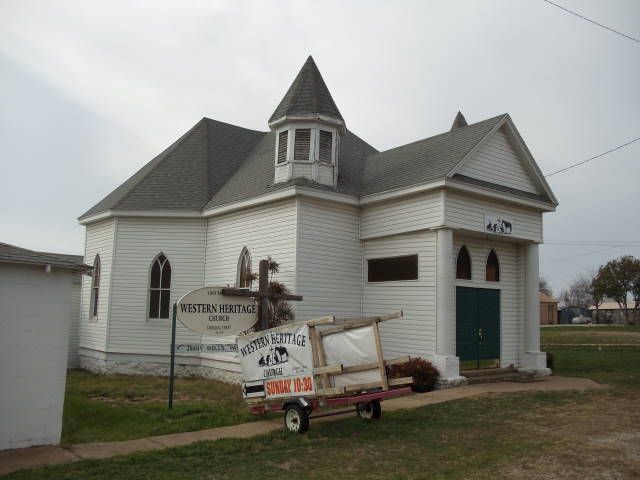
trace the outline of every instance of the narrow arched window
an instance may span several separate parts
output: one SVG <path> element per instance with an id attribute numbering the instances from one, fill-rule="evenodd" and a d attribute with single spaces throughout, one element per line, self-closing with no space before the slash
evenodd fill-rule
<path id="1" fill-rule="evenodd" d="M 456 271 L 456 278 L 460 279 L 471 280 L 471 261 L 469 253 L 466 246 L 462 246 L 459 251 L 457 258 Z"/>
<path id="2" fill-rule="evenodd" d="M 253 280 L 251 260 L 250 252 L 245 246 L 241 252 L 238 262 L 237 275 L 237 279 L 236 284 L 238 288 L 249 288 Z"/>
<path id="3" fill-rule="evenodd" d="M 99 255 L 96 255 L 94 261 L 92 273 L 91 300 L 90 307 L 90 311 L 91 317 L 97 317 L 98 313 L 99 288 L 100 286 L 100 259 Z"/>
<path id="4" fill-rule="evenodd" d="M 170 263 L 163 253 L 160 253 L 154 260 L 151 265 L 150 280 L 149 309 L 149 318 L 156 319 L 169 319 L 170 299 L 171 273 L 171 268 Z"/>
<path id="5" fill-rule="evenodd" d="M 494 250 L 492 249 L 489 254 L 487 258 L 486 269 L 486 281 L 491 281 L 496 282 L 500 281 L 500 275 L 498 258 Z"/>

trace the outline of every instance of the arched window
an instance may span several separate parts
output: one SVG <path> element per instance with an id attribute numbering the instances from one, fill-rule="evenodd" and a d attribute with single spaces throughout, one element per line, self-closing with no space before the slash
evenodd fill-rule
<path id="1" fill-rule="evenodd" d="M 94 261 L 92 273 L 91 299 L 90 308 L 90 317 L 97 317 L 98 313 L 99 288 L 100 284 L 100 259 L 99 255 L 96 255 Z"/>
<path id="2" fill-rule="evenodd" d="M 237 279 L 236 284 L 238 288 L 249 288 L 253 280 L 251 260 L 250 252 L 245 246 L 241 252 L 238 262 L 237 273 Z"/>
<path id="3" fill-rule="evenodd" d="M 498 258 L 494 250 L 492 249 L 489 254 L 487 258 L 486 269 L 486 281 L 491 281 L 496 282 L 500 281 L 500 277 L 499 264 Z"/>
<path id="4" fill-rule="evenodd" d="M 170 263 L 163 253 L 160 253 L 153 261 L 151 266 L 150 279 L 149 310 L 149 318 L 154 319 L 169 319 L 170 301 L 171 271 Z"/>
<path id="5" fill-rule="evenodd" d="M 471 261 L 469 253 L 466 246 L 462 246 L 459 251 L 457 258 L 456 271 L 456 278 L 460 279 L 471 280 Z"/>

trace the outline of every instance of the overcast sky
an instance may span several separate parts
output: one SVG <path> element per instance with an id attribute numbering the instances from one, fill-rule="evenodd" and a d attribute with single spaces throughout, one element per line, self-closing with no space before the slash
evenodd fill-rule
<path id="1" fill-rule="evenodd" d="M 459 108 L 471 123 L 508 111 L 544 173 L 590 157 L 640 136 L 640 45 L 563 12 L 541 0 L 376 2 L 319 1 L 313 2 L 58 1 L 0 0 L 0 241 L 38 250 L 82 254 L 85 234 L 76 219 L 204 116 L 254 129 L 267 130 L 267 120 L 308 55 L 312 54 L 349 128 L 381 151 L 447 130 Z M 587 272 L 611 258 L 627 253 L 640 256 L 640 247 L 611 248 L 607 242 L 635 242 L 640 245 L 640 141 L 630 146 L 548 180 L 561 204 L 555 214 L 545 214 L 545 240 L 549 242 L 580 240 L 608 245 L 574 246 L 548 244 L 542 247 L 541 272 L 557 291 L 580 272 Z M 563 5 L 639 39 L 640 35 L 640 1 L 556 0 Z"/>

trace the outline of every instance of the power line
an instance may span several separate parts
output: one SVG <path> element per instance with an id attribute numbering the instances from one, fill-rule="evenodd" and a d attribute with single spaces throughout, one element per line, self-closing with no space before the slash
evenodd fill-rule
<path id="1" fill-rule="evenodd" d="M 568 170 L 586 163 L 609 154 L 620 149 L 632 144 L 640 139 L 640 136 L 630 141 L 621 145 L 615 147 L 607 151 L 587 159 L 568 166 L 559 170 L 544 175 L 545 177 L 549 177 Z"/>
<path id="2" fill-rule="evenodd" d="M 640 247 L 640 241 L 556 241 L 550 240 L 552 241 L 545 241 L 544 244 L 547 245 L 572 246 L 575 247 L 596 246 L 619 247 Z"/>
<path id="3" fill-rule="evenodd" d="M 640 40 L 621 32 L 602 24 L 586 17 L 580 14 L 562 6 L 553 2 L 549 0 L 543 0 L 543 1 L 564 11 L 607 30 L 631 40 L 635 42 L 640 44 Z"/>

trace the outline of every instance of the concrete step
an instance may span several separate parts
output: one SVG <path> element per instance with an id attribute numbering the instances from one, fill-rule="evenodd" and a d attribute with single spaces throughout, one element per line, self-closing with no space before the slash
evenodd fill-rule
<path id="1" fill-rule="evenodd" d="M 469 385 L 486 383 L 507 382 L 527 383 L 537 381 L 534 373 L 512 371 L 509 373 L 501 373 L 490 375 L 491 374 L 472 376 L 464 375 L 468 372 L 460 373 L 467 377 Z"/>
<path id="2" fill-rule="evenodd" d="M 461 370 L 460 375 L 470 378 L 480 377 L 487 376 L 491 376 L 517 373 L 517 369 L 510 367 L 504 368 L 491 368 L 479 369 Z"/>

